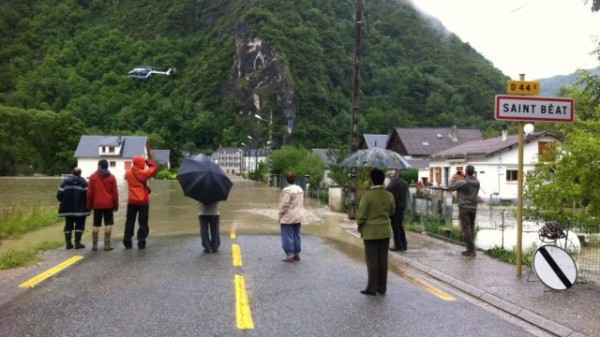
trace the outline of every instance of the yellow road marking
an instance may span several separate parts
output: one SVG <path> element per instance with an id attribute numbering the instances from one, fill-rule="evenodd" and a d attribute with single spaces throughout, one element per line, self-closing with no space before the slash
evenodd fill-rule
<path id="1" fill-rule="evenodd" d="M 456 299 L 452 296 L 444 292 L 439 289 L 432 286 L 421 280 L 409 275 L 405 273 L 402 273 L 402 277 L 406 279 L 410 282 L 423 288 L 430 293 L 443 300 L 448 301 L 455 301 Z"/>
<path id="2" fill-rule="evenodd" d="M 237 325 L 238 329 L 246 330 L 247 329 L 254 329 L 254 325 L 248 300 L 245 287 L 245 282 L 243 276 L 239 275 L 235 275 L 236 304 L 236 311 Z"/>
<path id="3" fill-rule="evenodd" d="M 231 233 L 230 231 L 230 238 L 232 239 L 236 239 L 236 233 L 232 231 Z"/>
<path id="4" fill-rule="evenodd" d="M 232 244 L 232 252 L 233 266 L 240 267 L 244 264 L 242 264 L 241 252 L 240 248 L 238 244 Z"/>
<path id="5" fill-rule="evenodd" d="M 54 275 L 82 259 L 83 259 L 83 256 L 75 256 L 46 271 L 25 282 L 18 286 L 20 288 L 34 288 L 37 284 Z"/>

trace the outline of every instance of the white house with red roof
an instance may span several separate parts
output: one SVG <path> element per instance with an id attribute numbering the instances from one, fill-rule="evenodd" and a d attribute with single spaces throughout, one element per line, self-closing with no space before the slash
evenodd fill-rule
<path id="1" fill-rule="evenodd" d="M 429 169 L 433 174 L 433 184 L 439 186 L 447 186 L 458 169 L 464 172 L 464 168 L 469 164 L 474 166 L 481 185 L 479 196 L 485 200 L 516 200 L 518 192 L 517 176 L 518 170 L 518 135 L 507 135 L 505 131 L 501 137 L 471 141 L 436 153 L 431 156 L 429 162 Z M 530 133 L 524 137 L 523 175 L 535 167 L 540 155 L 547 149 L 549 144 L 555 142 L 561 142 L 559 137 L 547 131 Z"/>

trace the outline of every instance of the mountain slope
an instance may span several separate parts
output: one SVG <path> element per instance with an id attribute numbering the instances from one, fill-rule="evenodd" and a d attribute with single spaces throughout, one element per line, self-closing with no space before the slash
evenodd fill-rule
<path id="1" fill-rule="evenodd" d="M 540 82 L 540 96 L 551 97 L 557 96 L 561 88 L 574 85 L 577 81 L 580 76 L 577 72 L 571 74 L 565 75 L 559 75 L 547 78 L 536 80 Z M 598 68 L 588 70 L 593 74 L 600 75 L 600 67 L 596 67 Z"/>
<path id="2" fill-rule="evenodd" d="M 0 3 L 0 104 L 18 108 L 70 112 L 86 125 L 85 133 L 149 134 L 155 146 L 170 148 L 177 158 L 182 153 L 213 149 L 219 145 L 235 146 L 251 135 L 263 145 L 267 134 L 266 125 L 253 117 L 256 112 L 264 117 L 272 110 L 275 147 L 288 143 L 312 147 L 346 146 L 350 132 L 351 92 L 355 26 L 351 2 L 340 1 L 220 0 L 193 1 L 107 0 L 19 0 Z M 472 48 L 453 35 L 435 28 L 407 3 L 389 0 L 374 0 L 367 3 L 364 12 L 361 84 L 361 112 L 360 131 L 366 133 L 386 133 L 391 127 L 452 125 L 481 127 L 493 123 L 493 95 L 503 92 L 507 78 Z M 136 80 L 126 77 L 129 71 L 139 65 L 176 69 L 174 76 L 153 76 L 146 80 Z"/>

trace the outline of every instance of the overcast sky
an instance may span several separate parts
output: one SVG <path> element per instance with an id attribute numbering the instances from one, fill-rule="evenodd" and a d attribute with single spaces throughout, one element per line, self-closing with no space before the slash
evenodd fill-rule
<path id="1" fill-rule="evenodd" d="M 584 0 L 412 0 L 417 7 L 440 20 L 446 28 L 460 37 L 462 41 L 467 42 L 505 74 L 513 79 L 518 80 L 521 73 L 526 75 L 525 80 L 532 80 L 573 73 L 579 68 L 590 69 L 600 65 L 597 57 L 589 54 L 599 46 L 597 40 L 600 35 L 600 12 L 591 13 L 591 4 L 584 4 Z"/>

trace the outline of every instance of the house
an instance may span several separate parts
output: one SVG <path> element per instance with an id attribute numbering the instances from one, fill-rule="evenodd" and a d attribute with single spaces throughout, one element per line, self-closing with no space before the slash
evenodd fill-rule
<path id="1" fill-rule="evenodd" d="M 148 137 L 142 136 L 96 136 L 84 135 L 81 138 L 74 155 L 78 162 L 78 166 L 82 171 L 82 176 L 87 178 L 97 170 L 99 159 L 106 159 L 109 163 L 109 169 L 113 175 L 118 178 L 123 178 L 127 169 L 131 167 L 132 163 L 131 159 L 135 156 L 141 156 L 148 159 L 149 147 Z"/>
<path id="2" fill-rule="evenodd" d="M 460 145 L 434 154 L 430 159 L 429 167 L 431 180 L 434 185 L 445 186 L 449 184 L 451 177 L 458 170 L 463 170 L 469 164 L 474 165 L 481 186 L 479 196 L 485 200 L 513 200 L 517 198 L 518 192 L 517 176 L 518 172 L 518 135 L 508 135 L 504 130 L 502 137 L 470 141 Z M 523 151 L 523 174 L 533 169 L 538 161 L 539 155 L 546 151 L 550 143 L 560 141 L 559 137 L 549 132 L 544 131 L 530 134 L 524 137 Z"/>
<path id="3" fill-rule="evenodd" d="M 386 133 L 385 135 L 379 134 L 364 134 L 362 138 L 360 140 L 359 149 L 366 149 L 377 148 L 386 149 L 386 147 L 388 140 L 389 137 Z"/>
<path id="4" fill-rule="evenodd" d="M 221 145 L 213 155 L 215 161 L 223 170 L 223 171 L 229 175 L 241 175 L 241 172 L 243 172 L 244 162 L 243 160 L 244 156 L 242 147 L 221 147 Z"/>
<path id="5" fill-rule="evenodd" d="M 233 175 L 248 174 L 246 173 L 257 171 L 259 163 L 268 161 L 268 153 L 267 149 L 259 149 L 244 147 L 221 147 L 210 157 L 228 174 Z"/>
<path id="6" fill-rule="evenodd" d="M 459 145 L 472 141 L 484 139 L 479 129 L 460 129 L 455 126 L 444 128 L 396 128 L 392 130 L 387 143 L 386 148 L 398 153 L 408 160 L 412 167 L 418 169 L 419 173 L 419 179 L 430 180 L 429 173 L 429 158 L 434 154 Z"/>
<path id="7" fill-rule="evenodd" d="M 170 150 L 156 149 L 155 150 L 151 150 L 152 155 L 151 159 L 152 158 L 156 164 L 160 167 L 165 167 L 170 170 L 171 166 L 170 165 Z"/>

